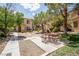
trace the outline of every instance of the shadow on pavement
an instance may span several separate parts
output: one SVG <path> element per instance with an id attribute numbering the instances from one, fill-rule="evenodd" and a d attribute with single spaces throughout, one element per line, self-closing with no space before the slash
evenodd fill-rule
<path id="1" fill-rule="evenodd" d="M 12 40 L 11 38 L 12 41 L 18 40 L 22 40 L 27 37 L 23 36 L 13 36 Z"/>

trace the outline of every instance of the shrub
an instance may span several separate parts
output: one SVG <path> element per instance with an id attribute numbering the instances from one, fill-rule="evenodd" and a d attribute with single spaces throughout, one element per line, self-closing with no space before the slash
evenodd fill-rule
<path id="1" fill-rule="evenodd" d="M 70 37 L 69 35 L 62 34 L 58 36 L 60 37 L 58 38 L 62 41 L 66 41 L 65 42 L 69 41 Z"/>
<path id="2" fill-rule="evenodd" d="M 64 35 L 66 34 L 61 34 L 60 36 L 59 34 L 59 39 L 63 41 L 75 42 L 79 42 L 79 35 L 75 34 L 70 34 Z"/>

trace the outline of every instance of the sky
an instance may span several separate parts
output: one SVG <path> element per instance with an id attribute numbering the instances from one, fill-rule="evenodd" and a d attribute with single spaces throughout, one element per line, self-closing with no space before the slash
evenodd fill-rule
<path id="1" fill-rule="evenodd" d="M 24 14 L 24 18 L 33 18 L 36 14 L 42 12 L 40 11 L 46 12 L 47 10 L 47 6 L 43 5 L 45 4 L 41 4 L 35 3 L 37 4 L 32 3 L 29 3 L 25 4 L 21 3 L 20 4 L 16 4 L 15 9 L 15 11 L 18 11 L 23 13 Z"/>
<path id="2" fill-rule="evenodd" d="M 14 6 L 13 10 L 16 12 L 20 12 L 24 14 L 24 18 L 28 18 L 32 19 L 36 14 L 42 12 L 40 11 L 46 12 L 47 10 L 47 6 L 44 5 L 44 3 L 16 3 L 12 6 Z M 1 3 L 0 2 L 0 6 L 3 6 L 5 4 Z"/>
<path id="3" fill-rule="evenodd" d="M 48 6 L 44 5 L 44 3 L 18 3 L 14 4 L 14 6 L 13 10 L 16 12 L 20 12 L 24 14 L 24 18 L 26 18 L 33 19 L 33 18 L 36 14 L 42 12 L 40 11 L 46 12 L 48 8 L 46 7 Z M 72 11 L 73 5 L 69 6 L 68 8 L 69 12 L 71 9 Z M 3 6 L 5 4 L 0 4 L 0 6 Z"/>

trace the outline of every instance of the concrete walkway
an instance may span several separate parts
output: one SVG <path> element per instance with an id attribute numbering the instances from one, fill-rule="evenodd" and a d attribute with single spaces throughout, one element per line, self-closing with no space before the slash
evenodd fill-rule
<path id="1" fill-rule="evenodd" d="M 18 34 L 16 33 L 12 34 L 15 36 L 13 37 L 12 37 L 10 41 L 9 41 L 4 49 L 1 54 L 1 56 L 20 56 L 19 47 L 18 40 L 15 40 L 19 38 L 17 38 Z"/>
<path id="2" fill-rule="evenodd" d="M 45 51 L 46 51 L 46 53 L 42 55 L 46 55 L 51 52 L 54 51 L 59 48 L 65 45 L 63 44 L 65 43 L 58 41 L 58 44 L 50 43 L 45 44 L 45 43 L 42 42 L 43 38 L 41 38 L 41 34 L 34 34 L 30 37 L 28 37 L 25 39 L 23 40 L 28 40 L 29 39 L 42 49 Z"/>
<path id="3" fill-rule="evenodd" d="M 31 40 L 33 42 L 39 47 L 47 53 L 43 54 L 43 56 L 47 55 L 48 54 L 53 51 L 54 51 L 59 48 L 65 45 L 64 44 L 64 43 L 59 41 L 59 44 L 49 43 L 46 44 L 42 42 L 41 34 L 42 36 L 42 34 L 29 33 L 25 33 L 28 34 L 26 36 L 28 37 L 23 40 Z M 16 33 L 12 34 L 15 36 L 13 37 L 12 37 L 10 41 L 8 43 L 4 49 L 1 54 L 1 56 L 20 56 L 20 54 L 19 50 L 20 52 L 19 48 L 18 39 L 17 41 L 18 37 L 17 39 L 18 34 Z M 23 35 L 22 33 L 21 35 Z"/>
<path id="4" fill-rule="evenodd" d="M 58 48 L 58 47 L 63 45 L 63 43 L 62 42 L 58 42 L 58 44 L 50 43 L 46 43 L 42 42 L 42 38 L 38 37 L 34 37 L 30 40 L 32 41 L 42 49 L 47 52 L 51 50 L 51 49 Z M 39 38 L 39 39 L 38 40 L 38 38 Z"/>

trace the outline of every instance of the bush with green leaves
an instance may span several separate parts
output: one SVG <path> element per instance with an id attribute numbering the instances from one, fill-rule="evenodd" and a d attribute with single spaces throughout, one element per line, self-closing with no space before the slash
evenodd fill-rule
<path id="1" fill-rule="evenodd" d="M 59 39 L 63 41 L 75 42 L 79 42 L 79 34 L 70 34 L 64 35 L 66 34 L 61 34 L 60 36 L 59 34 Z"/>

